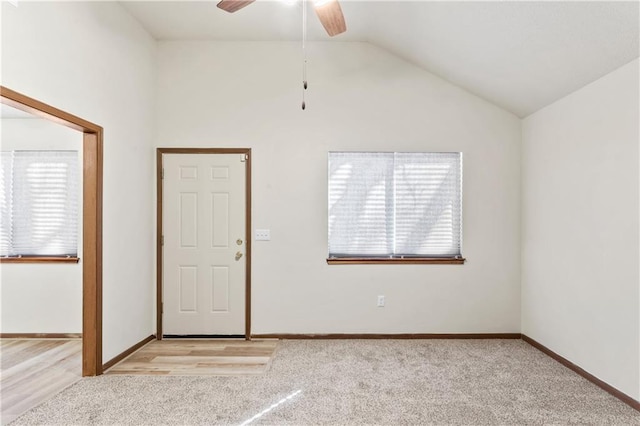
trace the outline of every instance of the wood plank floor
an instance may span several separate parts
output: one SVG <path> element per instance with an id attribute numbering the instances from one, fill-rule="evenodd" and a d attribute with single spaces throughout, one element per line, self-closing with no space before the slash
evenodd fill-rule
<path id="1" fill-rule="evenodd" d="M 236 340 L 204 340 L 167 339 L 160 341 L 153 341 L 107 371 L 105 374 L 150 375 L 257 375 L 262 374 L 267 370 L 277 346 L 277 340 L 256 340 L 252 341 Z"/>
<path id="2" fill-rule="evenodd" d="M 1 423 L 4 425 L 12 421 L 21 414 L 47 400 L 67 387 L 81 379 L 82 365 L 81 355 L 82 343 L 81 339 L 0 339 L 0 385 Z"/>

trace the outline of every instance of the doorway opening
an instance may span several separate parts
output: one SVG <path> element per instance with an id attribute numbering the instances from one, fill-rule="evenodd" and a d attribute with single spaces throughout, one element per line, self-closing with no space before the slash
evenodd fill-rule
<path id="1" fill-rule="evenodd" d="M 102 127 L 0 85 L 0 102 L 17 109 L 79 131 L 83 133 L 83 158 L 82 169 L 83 191 L 82 214 L 83 219 L 82 232 L 82 313 L 82 376 L 95 376 L 103 373 L 102 357 L 102 235 L 103 131 Z"/>

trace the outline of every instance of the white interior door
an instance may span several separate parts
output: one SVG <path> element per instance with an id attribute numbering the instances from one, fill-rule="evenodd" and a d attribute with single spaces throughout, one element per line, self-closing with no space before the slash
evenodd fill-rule
<path id="1" fill-rule="evenodd" d="M 245 191 L 245 154 L 163 154 L 163 269 L 163 335 L 243 335 L 245 331 L 245 282 L 246 278 Z"/>

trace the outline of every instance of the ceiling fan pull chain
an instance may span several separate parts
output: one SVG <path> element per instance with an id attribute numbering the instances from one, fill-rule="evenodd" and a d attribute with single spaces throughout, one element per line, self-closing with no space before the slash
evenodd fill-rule
<path id="1" fill-rule="evenodd" d="M 302 0 L 302 39 L 303 61 L 303 80 L 302 103 L 302 110 L 306 110 L 305 96 L 305 92 L 308 86 L 306 70 L 307 66 L 306 40 L 307 38 L 307 0 Z"/>

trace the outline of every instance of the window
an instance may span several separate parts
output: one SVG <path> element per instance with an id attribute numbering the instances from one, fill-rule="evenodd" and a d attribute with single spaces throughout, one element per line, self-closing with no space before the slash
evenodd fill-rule
<path id="1" fill-rule="evenodd" d="M 78 196 L 79 188 L 78 155 L 77 151 L 2 151 L 0 155 L 0 257 L 77 257 L 78 233 Z"/>
<path id="2" fill-rule="evenodd" d="M 462 153 L 395 153 L 373 152 L 329 152 L 328 197 L 329 263 L 346 263 L 350 262 L 373 263 L 380 261 L 391 261 L 411 263 L 463 263 L 461 252 L 462 212 Z"/>

